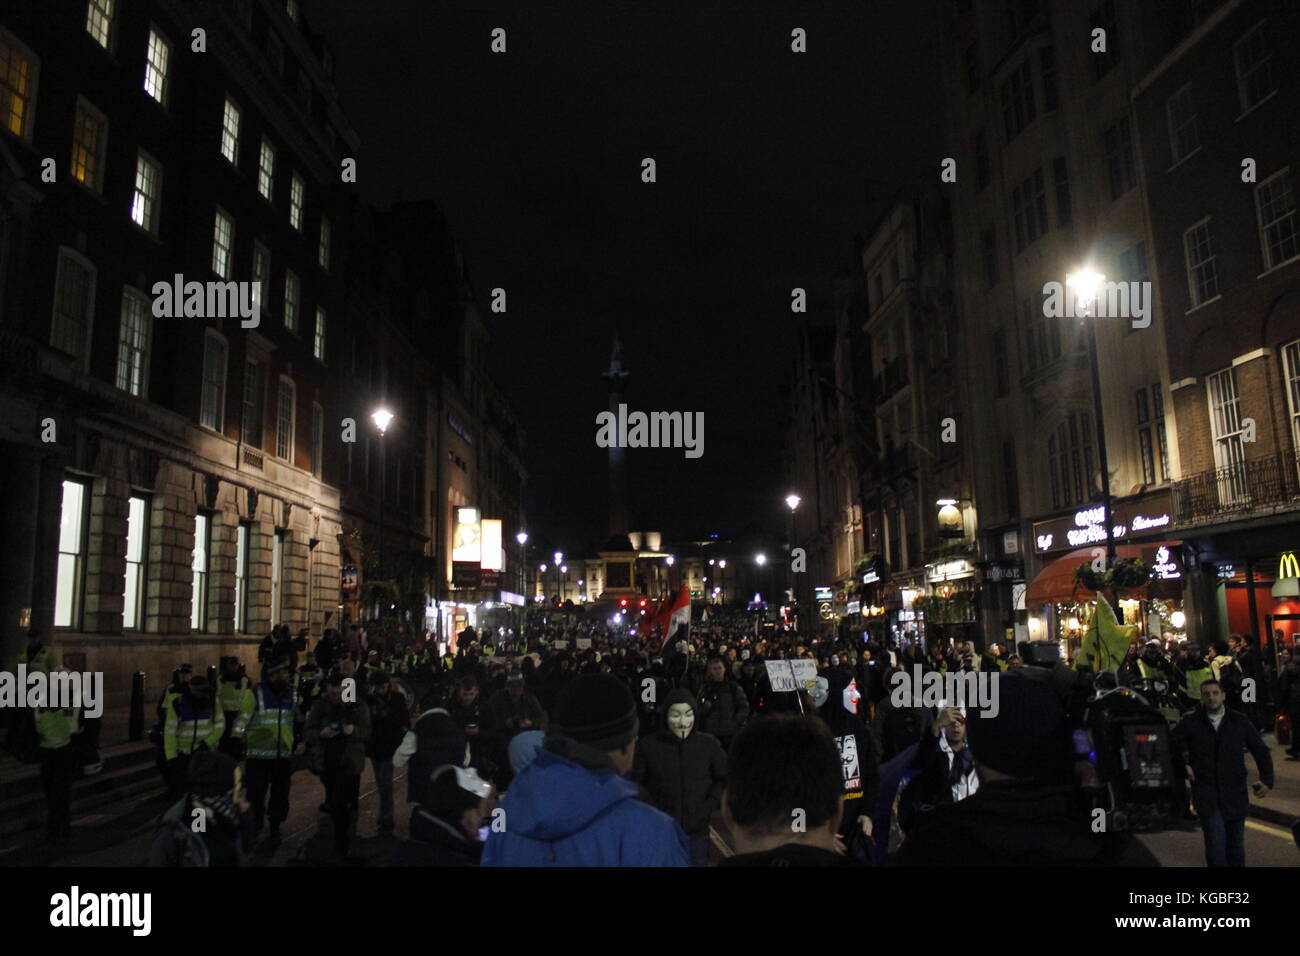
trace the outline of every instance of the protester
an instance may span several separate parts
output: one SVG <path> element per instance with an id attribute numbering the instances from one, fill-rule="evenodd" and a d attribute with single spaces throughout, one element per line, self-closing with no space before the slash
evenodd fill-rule
<path id="1" fill-rule="evenodd" d="M 967 739 L 979 779 L 978 790 L 966 798 L 919 813 L 894 857 L 897 864 L 914 866 L 1156 866 L 1155 858 L 1125 831 L 1114 828 L 1095 833 L 1090 802 L 1071 777 L 1071 740 L 1063 701 L 1048 672 L 1034 667 L 1004 674 L 999 683 L 999 707 L 996 714 L 978 710 L 968 712 Z"/>
<path id="2" fill-rule="evenodd" d="M 254 838 L 254 820 L 249 804 L 237 786 L 235 761 L 226 754 L 214 751 L 197 753 L 189 763 L 187 773 L 187 793 L 162 816 L 145 864 L 152 867 L 218 867 L 247 865 Z"/>
<path id="3" fill-rule="evenodd" d="M 1249 802 L 1244 754 L 1248 750 L 1255 759 L 1260 778 L 1251 787 L 1257 797 L 1263 798 L 1275 786 L 1271 753 L 1246 715 L 1225 708 L 1226 698 L 1220 681 L 1210 679 L 1200 682 L 1201 707 L 1182 719 L 1174 730 L 1173 739 L 1179 758 L 1186 767 L 1193 804 L 1202 825 L 1207 867 L 1245 866 L 1244 832 Z"/>
<path id="4" fill-rule="evenodd" d="M 327 680 L 324 694 L 314 705 L 308 717 L 305 730 L 312 770 L 321 777 L 325 785 L 329 810 L 333 825 L 334 848 L 338 857 L 346 861 L 357 821 L 360 778 L 365 766 L 365 747 L 370 735 L 370 716 L 368 707 L 363 699 L 345 700 L 343 694 L 344 678 L 332 674 Z"/>
<path id="5" fill-rule="evenodd" d="M 967 718 L 962 708 L 945 707 L 929 733 L 924 735 L 913 759 L 914 774 L 901 795 L 899 809 L 899 826 L 905 833 L 913 828 L 919 815 L 939 806 L 949 805 L 970 796 L 978 791 L 979 781 L 971 751 L 967 744 Z"/>
<path id="6" fill-rule="evenodd" d="M 690 860 L 685 833 L 670 816 L 636 799 L 637 785 L 623 778 L 634 766 L 637 724 L 635 701 L 624 683 L 608 674 L 578 676 L 566 685 L 556 701 L 555 721 L 542 752 L 516 777 L 502 803 L 507 826 L 490 832 L 482 860 L 484 866 L 687 866 Z"/>
<path id="7" fill-rule="evenodd" d="M 680 688 L 669 693 L 665 702 L 665 719 L 660 730 L 639 740 L 635 759 L 636 777 L 643 783 L 652 804 L 670 815 L 681 825 L 689 840 L 692 866 L 707 866 L 710 842 L 709 829 L 713 812 L 719 808 L 725 783 L 726 755 L 716 738 L 697 729 L 696 702 L 688 690 Z"/>
<path id="8" fill-rule="evenodd" d="M 722 861 L 720 866 L 849 866 L 852 860 L 842 852 L 839 835 L 843 809 L 843 778 L 841 757 L 827 728 L 820 720 L 775 714 L 757 719 L 738 734 L 729 757 L 722 811 L 725 825 L 733 837 L 737 855 Z"/>
<path id="9" fill-rule="evenodd" d="M 428 795 L 426 804 L 413 807 L 410 825 L 410 841 L 402 844 L 394 854 L 393 864 L 399 866 L 456 867 L 478 866 L 483 853 L 482 830 L 491 813 L 494 789 L 471 768 L 444 765 L 434 772 L 425 789 Z"/>
<path id="10" fill-rule="evenodd" d="M 446 764 L 469 766 L 471 762 L 471 753 L 466 735 L 451 717 L 447 708 L 449 694 L 446 685 L 434 685 L 421 703 L 422 710 L 413 728 L 408 730 L 393 757 L 394 767 L 408 767 L 408 801 L 413 804 L 425 803 L 428 798 L 423 791 L 435 769 Z"/>
<path id="11" fill-rule="evenodd" d="M 739 684 L 728 674 L 723 658 L 715 657 L 708 662 L 706 681 L 701 685 L 699 700 L 700 730 L 717 738 L 724 750 L 728 750 L 733 739 L 749 718 L 749 701 Z"/>
<path id="12" fill-rule="evenodd" d="M 375 778 L 380 807 L 378 826 L 381 831 L 391 831 L 394 827 L 393 758 L 410 725 L 409 712 L 405 697 L 394 689 L 391 678 L 383 670 L 375 670 L 369 676 L 370 691 L 367 698 L 371 721 L 371 734 L 366 746 Z"/>

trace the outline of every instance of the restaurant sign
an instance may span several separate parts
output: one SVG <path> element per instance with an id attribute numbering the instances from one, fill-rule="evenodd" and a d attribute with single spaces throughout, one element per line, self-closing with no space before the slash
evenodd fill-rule
<path id="1" fill-rule="evenodd" d="M 1044 553 L 1079 548 L 1097 544 L 1105 545 L 1106 537 L 1103 507 L 1098 505 L 1079 510 L 1072 514 L 1034 523 L 1033 540 L 1035 553 Z M 1112 540 L 1119 541 L 1139 535 L 1162 532 L 1172 525 L 1171 495 L 1167 492 L 1143 498 L 1117 501 L 1112 506 Z"/>

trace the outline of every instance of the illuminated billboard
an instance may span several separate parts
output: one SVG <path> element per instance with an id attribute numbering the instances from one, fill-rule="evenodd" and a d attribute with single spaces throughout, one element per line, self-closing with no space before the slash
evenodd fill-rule
<path id="1" fill-rule="evenodd" d="M 456 523 L 453 541 L 452 556 L 453 562 L 466 562 L 478 564 L 482 558 L 479 512 L 477 508 L 462 507 L 456 509 Z"/>
<path id="2" fill-rule="evenodd" d="M 482 519 L 480 523 L 481 553 L 481 567 L 485 570 L 502 571 L 504 556 L 502 543 L 503 537 L 502 521 L 498 519 Z"/>

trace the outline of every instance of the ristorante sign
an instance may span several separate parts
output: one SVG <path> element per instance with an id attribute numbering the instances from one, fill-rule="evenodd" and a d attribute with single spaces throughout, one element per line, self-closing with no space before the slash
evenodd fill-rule
<path id="1" fill-rule="evenodd" d="M 1091 505 L 1072 514 L 1035 523 L 1033 527 L 1033 544 L 1035 553 L 1045 553 L 1098 545 L 1104 546 L 1106 541 L 1103 506 Z M 1112 507 L 1112 537 L 1117 542 L 1130 538 L 1167 531 L 1173 524 L 1170 492 L 1163 492 L 1142 498 L 1116 501 Z"/>

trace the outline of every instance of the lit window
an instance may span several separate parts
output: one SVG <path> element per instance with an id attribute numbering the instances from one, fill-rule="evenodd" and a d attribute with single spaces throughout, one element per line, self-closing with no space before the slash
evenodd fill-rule
<path id="1" fill-rule="evenodd" d="M 1207 377 L 1207 384 L 1219 505 L 1234 505 L 1247 501 L 1249 494 L 1245 471 L 1245 460 L 1238 392 L 1233 366 Z"/>
<path id="2" fill-rule="evenodd" d="M 301 230 L 302 226 L 304 194 L 304 183 L 300 176 L 295 172 L 292 177 L 290 199 L 290 213 L 289 220 L 292 227 L 297 230 Z"/>
<path id="3" fill-rule="evenodd" d="M 275 161 L 276 153 L 275 147 L 265 137 L 261 144 L 259 159 L 258 182 L 258 191 L 268 201 L 272 200 Z"/>
<path id="4" fill-rule="evenodd" d="M 205 514 L 198 514 L 195 520 L 194 545 L 192 557 L 191 629 L 200 632 L 206 630 L 210 536 L 210 517 Z"/>
<path id="5" fill-rule="evenodd" d="M 16 39 L 0 28 L 0 126 L 16 136 L 25 138 L 29 135 L 31 122 L 30 106 L 33 100 L 37 60 L 31 53 L 17 43 Z"/>
<path id="6" fill-rule="evenodd" d="M 230 99 L 226 99 L 223 112 L 221 136 L 221 153 L 231 164 L 237 164 L 238 159 L 239 137 L 241 115 L 239 109 Z"/>
<path id="7" fill-rule="evenodd" d="M 290 331 L 297 333 L 298 329 L 298 318 L 300 306 L 300 282 L 298 276 L 291 270 L 286 269 L 285 282 L 284 315 L 284 326 Z"/>
<path id="8" fill-rule="evenodd" d="M 331 227 L 328 220 L 323 214 L 320 223 L 320 231 L 318 251 L 318 259 L 320 267 L 324 270 L 328 271 L 330 262 Z"/>
<path id="9" fill-rule="evenodd" d="M 215 273 L 222 278 L 229 278 L 233 251 L 234 221 L 230 216 L 218 207 L 215 216 L 212 268 Z"/>
<path id="10" fill-rule="evenodd" d="M 126 289 L 123 294 L 117 372 L 117 387 L 137 397 L 144 397 L 147 389 L 148 359 L 152 316 L 149 299 L 136 290 Z"/>
<path id="11" fill-rule="evenodd" d="M 95 272 L 88 261 L 69 250 L 61 249 L 57 266 L 54 312 L 51 327 L 51 346 L 75 358 L 80 358 L 85 354 L 91 326 Z"/>
<path id="12" fill-rule="evenodd" d="M 158 225 L 158 211 L 161 187 L 161 166 L 142 151 L 137 155 L 137 164 L 131 210 L 131 220 L 151 234 L 156 234 Z"/>
<path id="13" fill-rule="evenodd" d="M 224 416 L 228 354 L 228 347 L 224 339 L 216 332 L 209 330 L 205 337 L 200 422 L 204 426 L 220 432 L 224 427 Z"/>
<path id="14" fill-rule="evenodd" d="M 326 311 L 319 306 L 316 311 L 315 328 L 313 340 L 313 355 L 321 362 L 325 362 L 326 322 Z"/>
<path id="15" fill-rule="evenodd" d="M 111 49 L 114 16 L 115 12 L 115 0 L 88 0 L 85 26 L 87 31 L 105 50 Z"/>
<path id="16" fill-rule="evenodd" d="M 276 449 L 277 457 L 292 463 L 294 447 L 294 436 L 296 391 L 293 382 L 286 378 L 281 378 L 278 391 Z"/>
<path id="17" fill-rule="evenodd" d="M 102 189 L 103 168 L 108 126 L 107 118 L 83 98 L 79 97 L 75 121 L 72 146 L 71 173 L 77 181 L 89 188 L 98 191 Z"/>
<path id="18" fill-rule="evenodd" d="M 85 531 L 88 494 L 88 486 L 81 481 L 65 480 L 63 486 L 56 578 L 55 611 L 55 627 L 73 628 L 79 623 L 81 607 L 81 591 L 84 579 Z"/>
<path id="19" fill-rule="evenodd" d="M 277 529 L 274 536 L 272 559 L 272 577 L 271 581 L 272 593 L 271 609 L 274 623 L 282 622 L 284 614 L 283 601 L 283 591 L 284 551 L 288 532 Z"/>
<path id="20" fill-rule="evenodd" d="M 151 28 L 147 45 L 144 85 L 145 92 L 161 104 L 166 104 L 169 65 L 171 50 L 170 43 L 155 29 Z"/>
<path id="21" fill-rule="evenodd" d="M 248 586 L 248 576 L 250 560 L 249 554 L 251 533 L 251 525 L 247 522 L 241 522 L 237 530 L 234 599 L 234 628 L 237 633 L 247 632 Z"/>
<path id="22" fill-rule="evenodd" d="M 131 496 L 128 502 L 128 513 L 126 549 L 126 565 L 123 612 L 123 629 L 138 629 L 141 625 L 141 613 L 145 580 L 144 565 L 147 553 L 146 544 L 148 517 L 147 500 L 138 496 Z"/>

